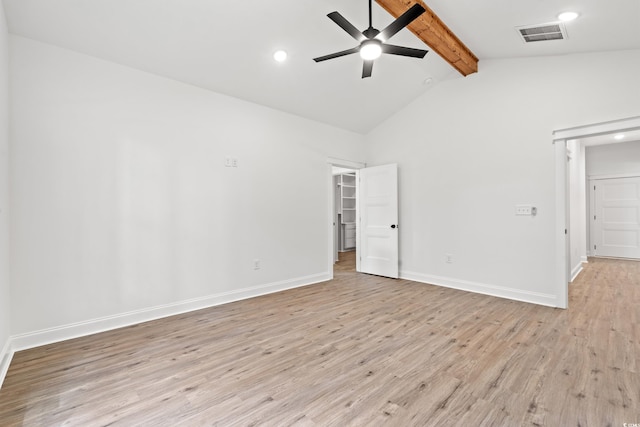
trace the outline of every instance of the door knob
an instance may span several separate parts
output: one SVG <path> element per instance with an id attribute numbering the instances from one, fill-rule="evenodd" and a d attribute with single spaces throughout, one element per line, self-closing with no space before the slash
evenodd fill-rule
<path id="1" fill-rule="evenodd" d="M 393 229 L 395 229 L 397 226 L 394 224 L 392 224 L 391 227 Z"/>

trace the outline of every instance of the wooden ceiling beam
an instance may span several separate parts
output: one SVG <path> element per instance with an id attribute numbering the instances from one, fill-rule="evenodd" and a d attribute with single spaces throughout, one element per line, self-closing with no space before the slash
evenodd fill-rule
<path id="1" fill-rule="evenodd" d="M 422 0 L 375 0 L 379 5 L 396 18 L 398 17 L 416 3 L 421 4 L 426 11 L 406 27 L 411 31 L 457 70 L 464 76 L 478 72 L 478 59 L 471 51 L 439 18 Z"/>

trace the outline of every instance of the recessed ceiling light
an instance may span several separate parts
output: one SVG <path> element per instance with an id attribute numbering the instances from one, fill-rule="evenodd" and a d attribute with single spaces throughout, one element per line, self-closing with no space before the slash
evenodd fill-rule
<path id="1" fill-rule="evenodd" d="M 621 140 L 625 138 L 625 135 L 623 134 L 618 134 L 614 136 L 614 139 L 619 140 Z"/>
<path id="2" fill-rule="evenodd" d="M 558 19 L 564 22 L 572 21 L 572 20 L 576 19 L 579 15 L 578 13 L 574 12 L 563 12 L 558 15 Z"/>
<path id="3" fill-rule="evenodd" d="M 278 50 L 273 54 L 273 58 L 278 62 L 284 62 L 287 58 L 287 52 L 283 50 Z"/>

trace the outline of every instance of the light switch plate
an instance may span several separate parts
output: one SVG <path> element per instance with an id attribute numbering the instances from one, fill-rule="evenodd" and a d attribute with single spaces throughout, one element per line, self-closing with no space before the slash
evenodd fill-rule
<path id="1" fill-rule="evenodd" d="M 532 209 L 533 209 L 531 205 L 516 205 L 515 215 L 531 216 L 533 211 Z"/>

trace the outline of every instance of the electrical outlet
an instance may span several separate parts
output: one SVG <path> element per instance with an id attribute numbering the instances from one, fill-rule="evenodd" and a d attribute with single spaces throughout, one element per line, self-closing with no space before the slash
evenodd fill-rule
<path id="1" fill-rule="evenodd" d="M 261 267 L 261 263 L 260 259 L 254 259 L 253 262 L 253 266 L 254 270 L 259 270 Z"/>
<path id="2" fill-rule="evenodd" d="M 445 262 L 448 263 L 453 263 L 453 255 L 451 254 L 445 254 Z"/>
<path id="3" fill-rule="evenodd" d="M 233 158 L 232 157 L 231 162 L 232 167 L 237 168 L 238 166 L 238 160 L 237 158 Z"/>
<path id="4" fill-rule="evenodd" d="M 225 167 L 232 167 L 232 158 L 230 156 L 226 156 L 225 159 Z"/>

